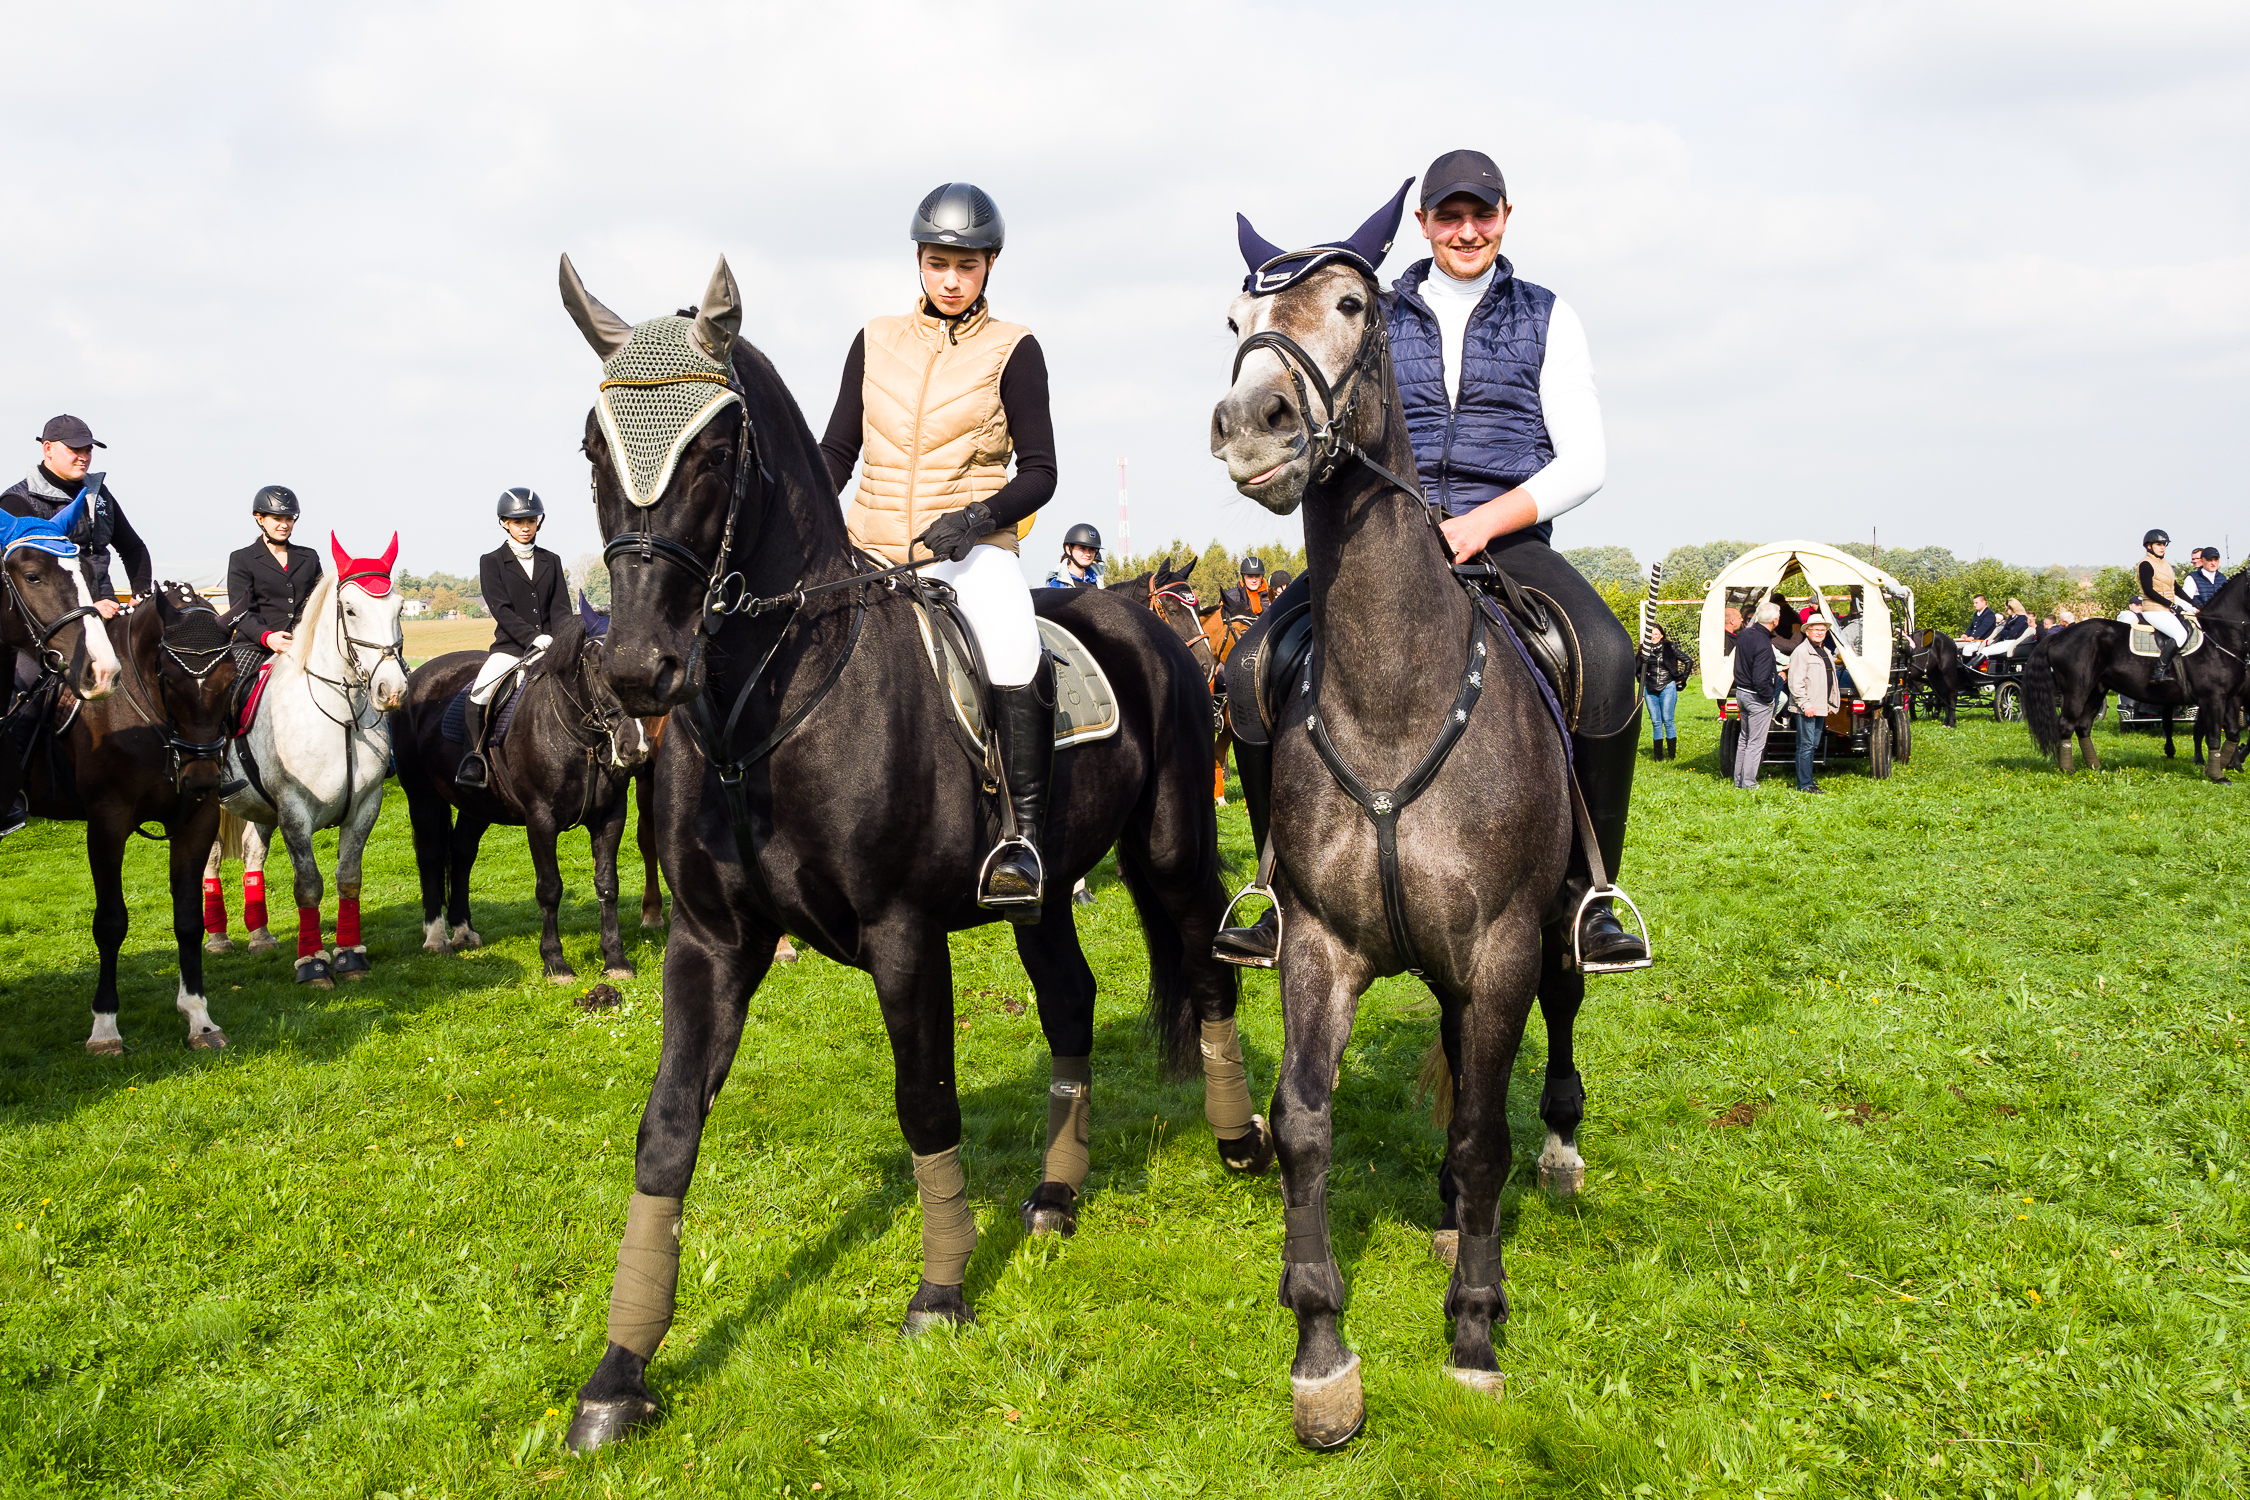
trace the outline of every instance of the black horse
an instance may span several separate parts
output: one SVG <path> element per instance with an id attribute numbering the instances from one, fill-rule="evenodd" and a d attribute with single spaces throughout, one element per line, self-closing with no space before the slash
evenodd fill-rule
<path id="1" fill-rule="evenodd" d="M 1976 687 L 1976 678 L 1962 663 L 1958 644 L 1949 633 L 1924 627 L 1913 635 L 1905 676 L 1910 691 L 1918 689 L 1926 694 L 1932 711 L 1950 728 L 1956 726 L 1960 697 Z"/>
<path id="2" fill-rule="evenodd" d="M 34 814 L 85 823 L 95 902 L 92 929 L 101 956 L 87 1052 L 120 1055 L 118 957 L 130 924 L 121 866 L 132 834 L 155 824 L 169 842 L 168 873 L 178 960 L 176 1007 L 184 1018 L 190 1048 L 223 1049 L 228 1039 L 210 1017 L 203 979 L 202 873 L 222 812 L 215 794 L 230 730 L 228 706 L 236 674 L 227 632 L 209 603 L 183 585 L 165 582 L 150 598 L 105 623 L 105 637 L 119 665 L 115 692 L 56 710 L 65 722 L 34 748 L 25 782 Z M 12 606 L 6 633 L 18 645 Z"/>
<path id="3" fill-rule="evenodd" d="M 635 971 L 623 950 L 618 914 L 618 856 L 627 814 L 632 773 L 649 756 L 648 738 L 640 722 L 624 710 L 604 674 L 602 640 L 588 635 L 578 618 L 560 620 L 514 704 L 509 732 L 490 748 L 488 786 L 464 789 L 454 779 L 468 746 L 446 734 L 447 708 L 472 681 L 487 657 L 483 652 L 453 652 L 424 664 L 410 675 L 405 700 L 393 715 L 392 738 L 397 773 L 408 798 L 422 897 L 426 952 L 481 946 L 470 920 L 469 879 L 484 831 L 494 825 L 526 827 L 542 917 L 541 951 L 547 979 L 562 985 L 577 977 L 562 951 L 558 912 L 563 891 L 556 846 L 560 833 L 576 825 L 587 828 L 592 844 L 595 889 L 601 905 L 601 948 L 608 977 L 631 977 Z"/>
<path id="4" fill-rule="evenodd" d="M 923 1203 L 923 1267 L 906 1326 L 973 1321 L 961 1286 L 976 1232 L 957 1152 L 961 1136 L 948 934 L 998 919 L 974 901 L 978 862 L 993 845 L 998 809 L 982 757 L 966 753 L 899 576 L 878 574 L 852 549 L 814 437 L 771 363 L 739 337 L 739 294 L 722 260 L 698 313 L 630 325 L 587 295 L 564 260 L 564 301 L 605 363 L 604 404 L 588 416 L 584 433 L 612 582 L 609 676 L 631 712 L 675 712 L 656 764 L 660 850 L 675 909 L 665 957 L 663 1048 L 642 1125 L 604 1357 L 581 1393 L 568 1442 L 585 1451 L 656 1417 L 643 1372 L 671 1318 L 681 1200 L 693 1176 L 703 1124 L 737 1054 L 748 1004 L 784 931 L 831 959 L 871 974 L 892 1050 L 894 1103 Z M 1062 894 L 1113 846 L 1149 948 L 1151 1012 L 1167 1067 L 1184 1073 L 1202 1047 L 1209 1115 L 1228 1166 L 1263 1171 L 1271 1152 L 1250 1106 L 1234 1029 L 1235 975 L 1209 955 L 1224 904 L 1213 805 L 1208 681 L 1177 636 L 1145 608 L 1102 590 L 1037 590 L 1037 609 L 1081 639 L 1104 667 L 1118 703 L 1120 730 L 1055 755 L 1041 921 L 1013 931 L 1055 1062 L 1047 1166 L 1022 1210 L 1028 1229 L 1070 1232 L 1083 1165 L 1096 987 Z M 675 383 L 673 418 L 655 401 L 628 406 L 630 448 L 612 448 L 615 394 Z M 617 470 L 653 452 L 667 478 L 649 503 L 632 504 Z"/>
<path id="5" fill-rule="evenodd" d="M 1371 265 L 1359 253 L 1331 248 L 1235 299 L 1228 324 L 1238 338 L 1233 386 L 1212 415 L 1212 448 L 1242 493 L 1281 515 L 1302 507 L 1311 593 L 1312 667 L 1291 689 L 1273 744 L 1272 883 L 1281 917 L 1279 956 L 1286 1040 L 1272 1112 L 1283 1177 L 1286 1228 L 1280 1298 L 1298 1319 L 1292 1382 L 1297 1436 L 1311 1448 L 1345 1443 L 1365 1419 L 1358 1359 L 1338 1333 L 1345 1288 L 1331 1249 L 1326 1196 L 1333 1144 L 1332 1092 L 1360 997 L 1376 978 L 1412 971 L 1436 993 L 1451 1106 L 1446 1162 L 1457 1191 L 1458 1251 L 1443 1310 L 1454 1322 L 1450 1372 L 1474 1389 L 1498 1387 L 1492 1327 L 1506 1319 L 1499 1198 L 1515 1164 L 1507 1105 L 1510 1075 L 1535 996 L 1545 1015 L 1549 1046 L 1539 1110 L 1549 1132 L 1538 1174 L 1559 1195 L 1578 1191 L 1585 1173 L 1574 1141 L 1585 1103 L 1571 1038 L 1586 979 L 1571 957 L 1578 905 L 1565 898 L 1575 823 L 1564 735 L 1514 637 L 1457 583 L 1435 522 L 1407 479 L 1416 472 Z M 1387 240 L 1377 217 L 1359 238 Z"/>
<path id="6" fill-rule="evenodd" d="M 2073 770 L 2072 738 L 2091 770 L 2100 766 L 2090 733 L 2109 691 L 2167 710 L 2167 750 L 2171 743 L 2169 710 L 2194 703 L 2205 774 L 2211 782 L 2226 783 L 2225 771 L 2237 762 L 2245 687 L 2250 684 L 2250 569 L 2229 580 L 2196 617 L 2209 639 L 2195 655 L 2175 657 L 2169 682 L 2152 682 L 2158 659 L 2134 654 L 2129 645 L 2130 626 L 2114 620 L 2086 620 L 2051 634 L 2040 629 L 2023 673 L 2025 720 L 2036 745 L 2067 774 Z"/>

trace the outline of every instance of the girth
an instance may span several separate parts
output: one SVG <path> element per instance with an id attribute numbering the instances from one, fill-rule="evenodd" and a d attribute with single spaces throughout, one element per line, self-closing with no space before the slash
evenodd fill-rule
<path id="1" fill-rule="evenodd" d="M 1310 706 L 1304 723 L 1313 745 L 1337 783 L 1365 812 L 1376 829 L 1379 872 L 1386 924 L 1395 950 L 1407 972 L 1420 978 L 1424 966 L 1407 924 L 1403 886 L 1397 856 L 1397 826 L 1399 814 L 1425 791 L 1466 730 L 1469 716 L 1482 694 L 1488 654 L 1486 621 L 1482 611 L 1472 611 L 1469 655 L 1459 690 L 1433 743 L 1413 769 L 1392 789 L 1370 789 L 1343 759 L 1335 747 L 1318 710 L 1318 682 L 1322 666 L 1316 654 L 1303 679 L 1302 691 Z"/>

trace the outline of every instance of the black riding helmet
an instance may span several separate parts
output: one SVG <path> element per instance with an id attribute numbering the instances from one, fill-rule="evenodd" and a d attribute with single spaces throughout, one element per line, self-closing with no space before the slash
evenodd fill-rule
<path id="1" fill-rule="evenodd" d="M 518 486 L 506 490 L 499 499 L 497 506 L 497 517 L 502 520 L 538 518 L 544 516 L 544 506 L 539 496 L 527 487 Z"/>
<path id="2" fill-rule="evenodd" d="M 301 517 L 299 501 L 291 489 L 278 485 L 269 485 L 257 490 L 253 503 L 253 514 L 257 516 L 269 516 L 281 518 L 297 519 Z"/>
<path id="3" fill-rule="evenodd" d="M 909 228 L 912 242 L 995 252 L 1003 248 L 1005 233 L 1004 221 L 994 201 L 977 186 L 962 181 L 942 184 L 921 200 Z"/>
<path id="4" fill-rule="evenodd" d="M 1265 567 L 1261 558 L 1253 554 L 1245 556 L 1242 560 L 1239 570 L 1240 576 L 1264 578 L 1265 574 Z"/>
<path id="5" fill-rule="evenodd" d="M 2167 533 L 2160 529 L 2152 529 L 2145 534 L 2143 541 L 2144 549 L 2159 543 L 2169 545 L 2170 539 Z"/>
<path id="6" fill-rule="evenodd" d="M 1086 523 L 1080 523 L 1069 529 L 1063 540 L 1063 546 L 1066 556 L 1069 549 L 1075 547 L 1085 547 L 1091 549 L 1099 559 L 1102 551 L 1101 539 L 1097 529 Z"/>

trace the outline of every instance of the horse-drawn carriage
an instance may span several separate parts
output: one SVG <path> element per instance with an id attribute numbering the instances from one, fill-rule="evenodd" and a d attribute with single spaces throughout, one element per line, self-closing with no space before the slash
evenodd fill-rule
<path id="1" fill-rule="evenodd" d="M 1780 602 L 1787 622 L 1795 624 L 1797 607 L 1808 604 L 1827 622 L 1845 682 L 1842 708 L 1829 718 L 1816 759 L 1823 765 L 1839 759 L 1864 758 L 1873 777 L 1887 779 L 1894 763 L 1905 763 L 1911 755 L 1911 716 L 1907 700 L 1908 655 L 1900 643 L 1914 628 L 1914 591 L 1882 570 L 1825 544 L 1786 540 L 1754 548 L 1725 567 L 1705 592 L 1699 628 L 1705 694 L 1721 704 L 1720 766 L 1731 767 L 1741 730 L 1740 708 L 1732 696 L 1732 649 L 1725 616 L 1731 606 L 1747 621 L 1762 601 Z M 1796 718 L 1784 698 L 1763 758 L 1775 764 L 1795 761 Z M 1847 638 L 1833 605 L 1842 602 L 1861 623 L 1857 647 Z M 1777 655 L 1801 638 L 1793 632 L 1777 639 Z M 1785 590 L 1792 578 L 1803 586 L 1797 595 Z"/>

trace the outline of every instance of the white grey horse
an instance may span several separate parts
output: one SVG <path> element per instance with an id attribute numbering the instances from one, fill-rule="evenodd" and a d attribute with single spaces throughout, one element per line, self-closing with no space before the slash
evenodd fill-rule
<path id="1" fill-rule="evenodd" d="M 253 953 L 276 946 L 264 926 L 262 879 L 253 902 L 251 874 L 262 874 L 273 828 L 279 826 L 293 860 L 299 924 L 295 979 L 322 989 L 333 988 L 333 975 L 362 978 L 371 966 L 359 929 L 362 852 L 379 814 L 390 754 L 389 714 L 406 692 L 400 612 L 403 601 L 391 581 L 398 537 L 379 559 L 353 559 L 330 537 L 336 566 L 308 598 L 291 646 L 275 657 L 252 728 L 229 749 L 229 773 L 250 783 L 224 805 L 244 821 L 245 917 Z M 312 840 L 316 830 L 340 828 L 336 874 L 339 900 L 335 947 L 323 946 L 320 908 L 324 887 Z M 207 869 L 207 892 L 215 889 L 222 846 L 215 845 Z"/>

